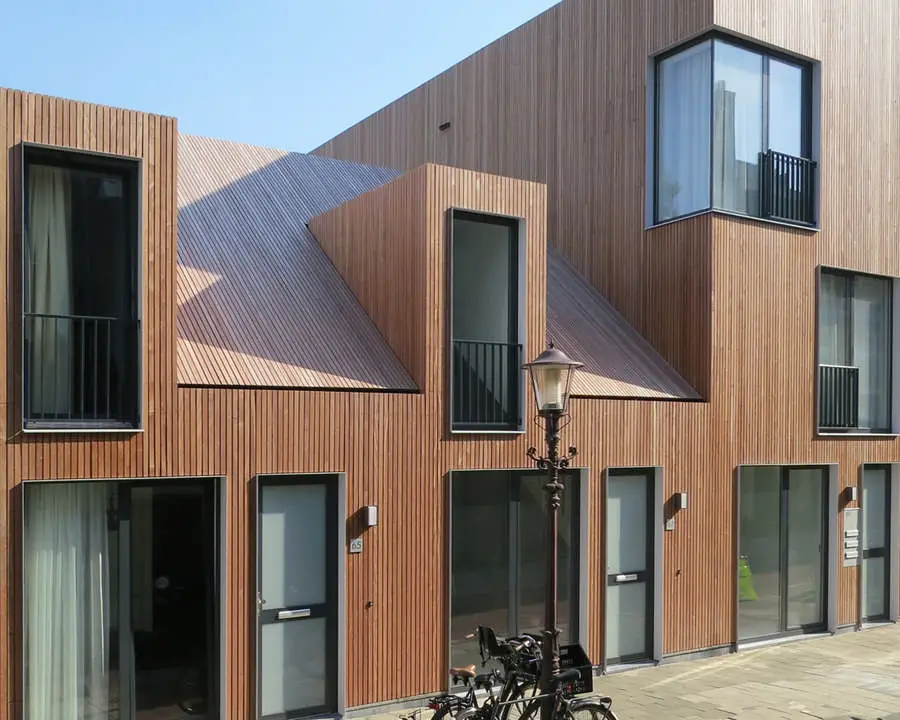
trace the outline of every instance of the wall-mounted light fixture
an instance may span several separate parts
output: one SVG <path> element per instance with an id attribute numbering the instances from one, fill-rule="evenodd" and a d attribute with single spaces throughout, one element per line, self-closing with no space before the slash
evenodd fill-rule
<path id="1" fill-rule="evenodd" d="M 858 500 L 858 488 L 855 486 L 847 486 L 844 490 L 844 502 L 849 503 L 854 502 Z"/>
<path id="2" fill-rule="evenodd" d="M 687 509 L 688 505 L 688 497 L 686 492 L 679 492 L 674 494 L 673 499 L 673 503 L 674 509 L 679 511 Z"/>
<path id="3" fill-rule="evenodd" d="M 366 528 L 376 527 L 378 523 L 378 506 L 370 505 L 363 508 L 363 523 Z"/>

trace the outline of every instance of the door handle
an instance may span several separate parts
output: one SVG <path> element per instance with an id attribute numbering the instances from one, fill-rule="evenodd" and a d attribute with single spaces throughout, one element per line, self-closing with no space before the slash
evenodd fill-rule
<path id="1" fill-rule="evenodd" d="M 311 611 L 308 607 L 304 609 L 282 610 L 277 613 L 277 620 L 283 620 L 305 618 L 311 616 Z"/>
<path id="2" fill-rule="evenodd" d="M 638 579 L 638 575 L 635 573 L 630 573 L 626 574 L 617 574 L 615 578 L 616 582 L 620 582 L 620 583 L 636 581 Z"/>

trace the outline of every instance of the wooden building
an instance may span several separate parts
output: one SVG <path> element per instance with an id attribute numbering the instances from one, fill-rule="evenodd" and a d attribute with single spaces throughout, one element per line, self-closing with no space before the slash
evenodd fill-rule
<path id="1" fill-rule="evenodd" d="M 543 441 L 519 367 L 551 340 L 583 363 L 562 442 L 579 447 L 577 467 L 567 474 L 561 528 L 561 626 L 565 642 L 581 642 L 597 670 L 735 650 L 761 640 L 896 621 L 900 596 L 900 404 L 895 321 L 900 156 L 890 150 L 898 131 L 900 9 L 805 0 L 566 0 L 306 156 L 178 134 L 176 119 L 0 89 L 0 296 L 6 298 L 0 330 L 0 454 L 6 491 L 0 499 L 0 684 L 4 717 L 36 719 L 59 716 L 135 720 L 179 704 L 203 704 L 210 719 L 350 713 L 371 705 L 413 699 L 448 686 L 447 665 L 473 659 L 466 635 L 480 622 L 508 634 L 540 626 L 542 588 L 541 479 L 529 466 L 526 449 Z"/>

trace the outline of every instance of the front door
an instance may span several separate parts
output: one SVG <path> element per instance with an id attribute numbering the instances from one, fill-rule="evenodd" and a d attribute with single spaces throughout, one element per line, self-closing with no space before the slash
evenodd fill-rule
<path id="1" fill-rule="evenodd" d="M 890 570 L 888 546 L 891 499 L 889 469 L 884 466 L 869 466 L 864 469 L 863 477 L 862 502 L 863 523 L 862 528 L 862 563 L 863 621 L 868 622 L 887 620 L 889 613 Z"/>
<path id="2" fill-rule="evenodd" d="M 259 628 L 257 668 L 259 716 L 263 718 L 293 718 L 337 712 L 337 546 L 337 485 L 335 476 L 280 476 L 259 478 L 257 489 L 257 595 Z"/>
<path id="3" fill-rule="evenodd" d="M 652 656 L 654 597 L 653 579 L 654 557 L 653 513 L 654 479 L 652 470 L 610 470 L 607 482 L 606 542 L 607 552 L 606 627 L 606 658 L 608 665 L 645 660 Z"/>

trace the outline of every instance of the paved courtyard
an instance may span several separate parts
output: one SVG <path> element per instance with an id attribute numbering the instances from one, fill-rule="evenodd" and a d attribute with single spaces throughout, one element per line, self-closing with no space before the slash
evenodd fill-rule
<path id="1" fill-rule="evenodd" d="M 620 720 L 683 719 L 725 720 L 730 718 L 745 720 L 777 718 L 837 720 L 851 718 L 900 720 L 900 626 L 889 626 L 765 647 L 717 658 L 665 665 L 595 679 L 595 690 L 614 697 L 613 708 Z"/>
<path id="2" fill-rule="evenodd" d="M 722 657 L 674 663 L 595 678 L 594 692 L 613 696 L 613 709 L 620 720 L 685 720 L 692 718 L 707 720 L 819 719 L 900 720 L 900 624 L 827 637 L 802 640 L 750 650 Z M 406 711 L 376 717 L 385 720 L 410 712 Z M 419 717 L 427 720 L 431 714 L 426 710 Z"/>

